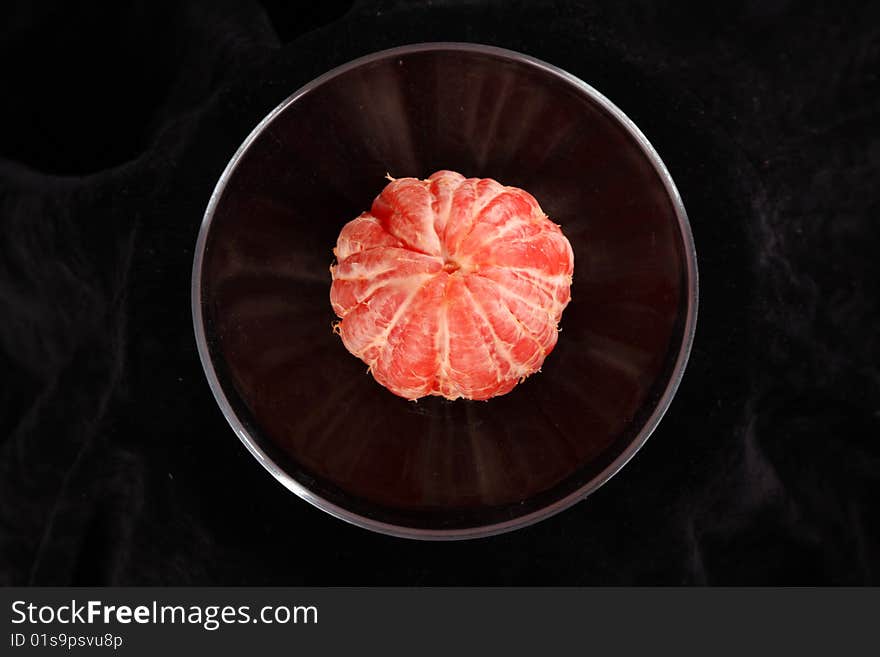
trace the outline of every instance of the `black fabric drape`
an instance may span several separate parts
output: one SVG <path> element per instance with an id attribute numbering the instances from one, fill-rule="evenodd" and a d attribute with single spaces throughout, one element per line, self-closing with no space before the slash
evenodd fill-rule
<path id="1" fill-rule="evenodd" d="M 323 2 L 308 10 L 284 2 L 137 2 L 107 10 L 42 1 L 3 8 L 0 37 L 0 360 L 0 584 L 876 584 L 880 576 L 880 333 L 878 329 L 880 118 L 880 12 L 874 3 L 723 2 Z M 522 51 L 569 70 L 612 98 L 649 136 L 672 172 L 690 215 L 699 256 L 702 298 L 696 342 L 682 387 L 662 425 L 633 462 L 589 500 L 537 526 L 499 537 L 456 544 L 418 543 L 371 534 L 333 519 L 284 491 L 242 448 L 213 402 L 196 355 L 190 319 L 189 280 L 195 238 L 211 189 L 232 153 L 255 124 L 294 89 L 334 66 L 383 47 L 432 40 L 478 41 Z"/>

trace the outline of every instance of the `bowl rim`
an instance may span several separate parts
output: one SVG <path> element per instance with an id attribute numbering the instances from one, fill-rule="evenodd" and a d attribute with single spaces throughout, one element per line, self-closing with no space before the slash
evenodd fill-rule
<path id="1" fill-rule="evenodd" d="M 229 161 L 212 192 L 201 223 L 194 254 L 191 283 L 191 312 L 199 357 L 211 391 L 226 420 L 250 453 L 276 480 L 299 497 L 332 516 L 357 526 L 391 536 L 425 540 L 460 540 L 492 536 L 522 528 L 555 515 L 587 497 L 604 484 L 629 462 L 650 437 L 667 411 L 683 377 L 695 335 L 699 294 L 697 259 L 692 232 L 681 197 L 667 168 L 652 145 L 631 119 L 607 98 L 586 82 L 562 69 L 532 56 L 508 49 L 478 43 L 460 42 L 422 42 L 376 51 L 333 68 L 296 90 L 262 119 L 241 144 Z M 566 82 L 598 104 L 633 137 L 659 175 L 675 211 L 684 247 L 687 283 L 687 304 L 681 345 L 668 382 L 654 409 L 634 438 L 609 464 L 582 486 L 546 506 L 524 515 L 488 525 L 448 529 L 429 529 L 391 524 L 356 513 L 320 496 L 296 480 L 263 450 L 236 414 L 220 383 L 208 346 L 203 315 L 202 292 L 202 268 L 208 236 L 219 201 L 238 164 L 251 145 L 277 116 L 301 97 L 328 81 L 350 70 L 379 60 L 426 51 L 455 51 L 489 55 L 527 65 Z"/>

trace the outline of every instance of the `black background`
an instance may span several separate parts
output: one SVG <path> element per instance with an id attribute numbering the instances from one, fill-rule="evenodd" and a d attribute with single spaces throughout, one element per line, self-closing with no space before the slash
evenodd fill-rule
<path id="1" fill-rule="evenodd" d="M 144 2 L 106 6 L 37 2 L 4 5 L 0 31 L 0 584 L 860 584 L 880 581 L 880 361 L 878 297 L 880 246 L 880 14 L 875 3 L 756 1 L 736 3 L 580 2 L 320 2 L 308 9 L 275 0 L 263 2 Z M 691 218 L 701 268 L 701 307 L 695 345 L 682 387 L 658 431 L 629 465 L 587 501 L 536 526 L 498 537 L 454 544 L 422 543 L 376 535 L 335 520 L 286 492 L 246 453 L 215 406 L 196 355 L 188 304 L 194 241 L 210 192 L 231 154 L 258 121 L 296 88 L 334 66 L 377 49 L 426 40 L 478 41 L 526 52 L 570 71 L 605 93 L 642 128 L 671 169 Z"/>

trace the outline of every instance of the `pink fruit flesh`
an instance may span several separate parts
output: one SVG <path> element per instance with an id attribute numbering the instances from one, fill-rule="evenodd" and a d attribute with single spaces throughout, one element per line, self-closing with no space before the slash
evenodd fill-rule
<path id="1" fill-rule="evenodd" d="M 516 384 L 539 369 L 556 344 L 559 320 L 570 299 L 574 254 L 567 239 L 528 192 L 487 179 L 468 179 L 452 171 L 439 171 L 426 180 L 407 178 L 392 180 L 375 200 L 371 209 L 342 227 L 334 252 L 338 263 L 332 267 L 331 305 L 341 321 L 335 326 L 348 350 L 366 363 L 376 380 L 397 395 L 412 400 L 428 395 L 483 400 L 509 392 Z"/>

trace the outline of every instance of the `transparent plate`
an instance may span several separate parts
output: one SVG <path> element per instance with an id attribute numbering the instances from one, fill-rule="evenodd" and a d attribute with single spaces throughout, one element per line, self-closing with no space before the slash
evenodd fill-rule
<path id="1" fill-rule="evenodd" d="M 476 44 L 425 43 L 379 52 L 336 68 L 295 92 L 256 127 L 227 166 L 211 198 L 198 238 L 192 281 L 192 309 L 198 349 L 210 386 L 224 415 L 250 452 L 287 488 L 328 513 L 371 530 L 415 539 L 473 538 L 522 527 L 560 511 L 588 495 L 620 469 L 645 442 L 669 406 L 685 367 L 696 323 L 697 268 L 690 226 L 672 179 L 648 140 L 620 110 L 586 83 L 553 66 L 518 53 Z M 391 176 L 426 177 L 438 169 L 452 169 L 470 177 L 489 177 L 530 191 L 571 241 L 576 258 L 571 302 L 562 317 L 560 340 L 541 370 L 506 395 L 484 402 L 400 399 L 376 383 L 330 328 L 335 319 L 329 300 L 331 253 L 341 226 L 367 208 Z"/>

